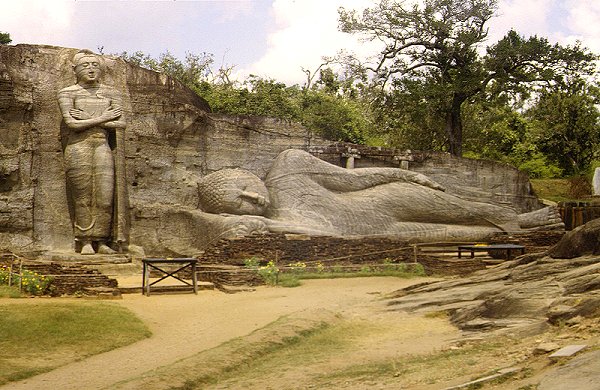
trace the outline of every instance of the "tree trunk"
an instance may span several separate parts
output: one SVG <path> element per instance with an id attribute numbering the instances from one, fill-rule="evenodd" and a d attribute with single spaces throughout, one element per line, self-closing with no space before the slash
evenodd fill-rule
<path id="1" fill-rule="evenodd" d="M 450 154 L 457 156 L 462 156 L 462 128 L 461 107 L 466 98 L 459 94 L 454 94 L 452 104 L 446 115 L 446 124 L 445 129 L 448 137 Z"/>

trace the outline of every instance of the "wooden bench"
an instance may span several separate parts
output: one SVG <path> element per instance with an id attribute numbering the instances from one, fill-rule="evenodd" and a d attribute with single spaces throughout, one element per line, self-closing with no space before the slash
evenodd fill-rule
<path id="1" fill-rule="evenodd" d="M 471 258 L 475 258 L 474 257 L 475 252 L 482 251 L 487 251 L 485 252 L 494 251 L 506 251 L 506 259 L 510 261 L 512 251 L 520 251 L 521 255 L 525 253 L 525 247 L 521 245 L 511 244 L 491 244 L 489 245 L 462 245 L 458 246 L 458 258 L 462 258 L 462 252 L 466 251 L 471 253 Z"/>

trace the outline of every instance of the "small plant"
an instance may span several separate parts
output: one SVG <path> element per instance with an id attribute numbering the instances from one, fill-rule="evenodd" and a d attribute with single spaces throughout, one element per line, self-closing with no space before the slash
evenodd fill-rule
<path id="1" fill-rule="evenodd" d="M 10 268 L 4 265 L 0 265 L 0 285 L 7 285 L 9 284 L 10 276 Z"/>
<path id="2" fill-rule="evenodd" d="M 19 281 L 19 275 L 15 278 L 17 283 L 21 282 L 22 290 L 25 292 L 32 295 L 41 295 L 45 293 L 51 283 L 51 279 L 45 276 L 31 271 L 25 270 L 22 274 Z"/>
<path id="3" fill-rule="evenodd" d="M 289 268 L 292 274 L 299 274 L 304 272 L 305 271 L 307 266 L 305 262 L 302 262 L 298 261 L 300 262 L 291 263 L 289 264 Z"/>
<path id="4" fill-rule="evenodd" d="M 12 278 L 10 274 L 11 272 L 9 267 L 2 265 L 4 266 L 0 266 L 0 285 L 8 286 L 10 281 L 11 286 L 20 287 L 23 292 L 32 295 L 43 295 L 48 289 L 52 279 L 29 270 L 23 270 L 20 275 L 13 273 Z"/>
<path id="5" fill-rule="evenodd" d="M 258 268 L 258 273 L 267 285 L 271 285 L 273 286 L 278 284 L 279 269 L 273 261 L 269 261 L 266 266 L 261 266 L 263 267 Z"/>
<path id="6" fill-rule="evenodd" d="M 256 257 L 252 257 L 244 260 L 244 263 L 245 267 L 252 269 L 258 269 L 260 262 L 260 260 Z"/>
<path id="7" fill-rule="evenodd" d="M 317 262 L 316 265 L 316 269 L 317 273 L 321 273 L 325 272 L 325 267 L 321 262 Z"/>

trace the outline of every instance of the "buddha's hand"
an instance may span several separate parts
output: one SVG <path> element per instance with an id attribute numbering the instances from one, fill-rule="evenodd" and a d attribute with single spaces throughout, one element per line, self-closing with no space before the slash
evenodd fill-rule
<path id="1" fill-rule="evenodd" d="M 407 179 L 410 181 L 436 190 L 445 191 L 445 187 L 434 181 L 425 175 L 411 171 L 407 171 Z"/>
<path id="2" fill-rule="evenodd" d="M 84 111 L 80 109 L 75 108 L 71 108 L 69 111 L 69 113 L 74 119 L 81 120 L 91 119 L 92 118 L 91 115 Z"/>
<path id="3" fill-rule="evenodd" d="M 122 115 L 122 108 L 117 106 L 110 106 L 102 113 L 101 118 L 104 120 L 109 121 L 117 119 Z"/>

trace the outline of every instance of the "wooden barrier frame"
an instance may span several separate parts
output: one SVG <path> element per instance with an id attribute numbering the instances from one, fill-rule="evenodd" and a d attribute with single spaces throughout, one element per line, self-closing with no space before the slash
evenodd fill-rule
<path id="1" fill-rule="evenodd" d="M 176 279 L 189 286 L 192 286 L 195 294 L 198 294 L 196 267 L 198 260 L 195 258 L 176 258 L 172 259 L 158 258 L 148 258 L 142 260 L 143 266 L 142 295 L 150 296 L 150 287 L 169 277 Z M 182 279 L 175 274 L 189 267 L 191 268 L 192 276 L 192 284 Z M 151 268 L 164 274 L 166 274 L 159 279 L 151 283 L 149 281 Z M 170 265 L 177 264 L 182 266 L 174 271 L 168 271 L 157 266 L 161 264 Z"/>

